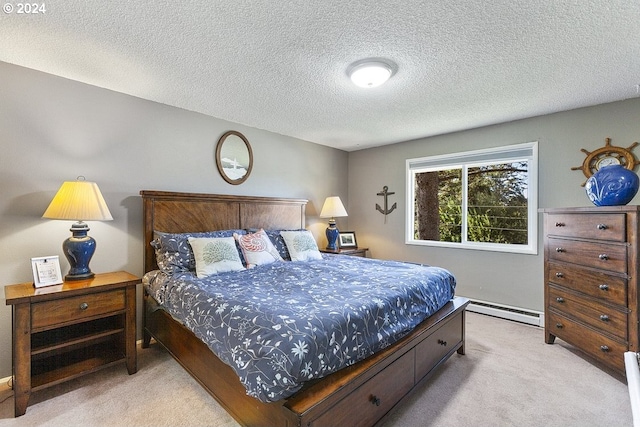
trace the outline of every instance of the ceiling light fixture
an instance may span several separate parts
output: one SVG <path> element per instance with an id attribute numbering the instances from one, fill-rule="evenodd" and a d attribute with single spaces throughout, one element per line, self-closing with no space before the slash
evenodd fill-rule
<path id="1" fill-rule="evenodd" d="M 394 73 L 395 65 L 389 61 L 378 59 L 366 59 L 353 63 L 348 70 L 348 74 L 354 84 L 360 87 L 367 88 L 371 88 L 379 86 L 386 82 L 392 75 Z"/>

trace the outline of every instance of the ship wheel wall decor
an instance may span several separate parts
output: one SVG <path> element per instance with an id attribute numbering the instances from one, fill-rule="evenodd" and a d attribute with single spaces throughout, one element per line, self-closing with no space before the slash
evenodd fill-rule
<path id="1" fill-rule="evenodd" d="M 599 148 L 591 152 L 583 148 L 580 150 L 587 155 L 581 166 L 572 167 L 571 170 L 582 170 L 587 179 L 589 178 L 602 167 L 612 165 L 620 165 L 628 169 L 633 171 L 640 162 L 631 151 L 635 147 L 640 143 L 635 142 L 627 148 L 611 145 L 611 138 L 606 138 L 604 147 Z M 580 185 L 584 186 L 586 181 Z"/>

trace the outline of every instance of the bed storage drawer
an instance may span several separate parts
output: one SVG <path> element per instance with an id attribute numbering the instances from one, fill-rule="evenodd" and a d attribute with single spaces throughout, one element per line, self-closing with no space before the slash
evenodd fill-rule
<path id="1" fill-rule="evenodd" d="M 379 373 L 367 381 L 335 405 L 328 411 L 321 415 L 309 424 L 309 427 L 362 426 L 371 426 L 388 412 L 404 395 L 410 391 L 414 384 L 414 353 L 415 349 L 411 349 Z"/>
<path id="2" fill-rule="evenodd" d="M 462 342 L 463 336 L 463 323 L 462 314 L 459 314 L 452 319 L 416 346 L 416 383 L 432 370 L 437 361 L 442 359 L 446 354 L 456 348 L 458 344 Z"/>
<path id="3" fill-rule="evenodd" d="M 346 397 L 332 396 L 333 403 L 323 413 L 311 415 L 308 419 L 302 419 L 301 425 L 313 427 L 326 426 L 370 426 L 375 424 L 395 406 L 408 392 L 452 353 L 459 350 L 464 342 L 464 312 L 460 311 L 448 320 L 437 325 L 432 332 L 419 337 L 414 347 L 363 383 Z"/>

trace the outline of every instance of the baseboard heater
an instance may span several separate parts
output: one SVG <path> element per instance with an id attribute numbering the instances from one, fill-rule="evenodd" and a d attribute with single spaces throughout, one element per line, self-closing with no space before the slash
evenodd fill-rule
<path id="1" fill-rule="evenodd" d="M 640 427 L 640 368 L 639 364 L 638 353 L 628 351 L 624 353 L 624 357 L 626 376 L 627 380 L 633 419 L 633 427 Z"/>
<path id="2" fill-rule="evenodd" d="M 511 306 L 503 305 L 485 301 L 477 300 L 470 298 L 470 303 L 467 307 L 467 311 L 479 313 L 533 325 L 541 327 L 544 327 L 544 313 Z"/>

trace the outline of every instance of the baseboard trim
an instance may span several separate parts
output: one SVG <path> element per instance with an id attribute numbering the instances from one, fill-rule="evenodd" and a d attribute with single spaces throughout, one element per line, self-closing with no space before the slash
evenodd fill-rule
<path id="1" fill-rule="evenodd" d="M 469 298 L 471 302 L 467 307 L 467 311 L 484 314 L 528 324 L 540 327 L 544 327 L 544 313 L 537 311 L 511 306 L 485 301 Z"/>

